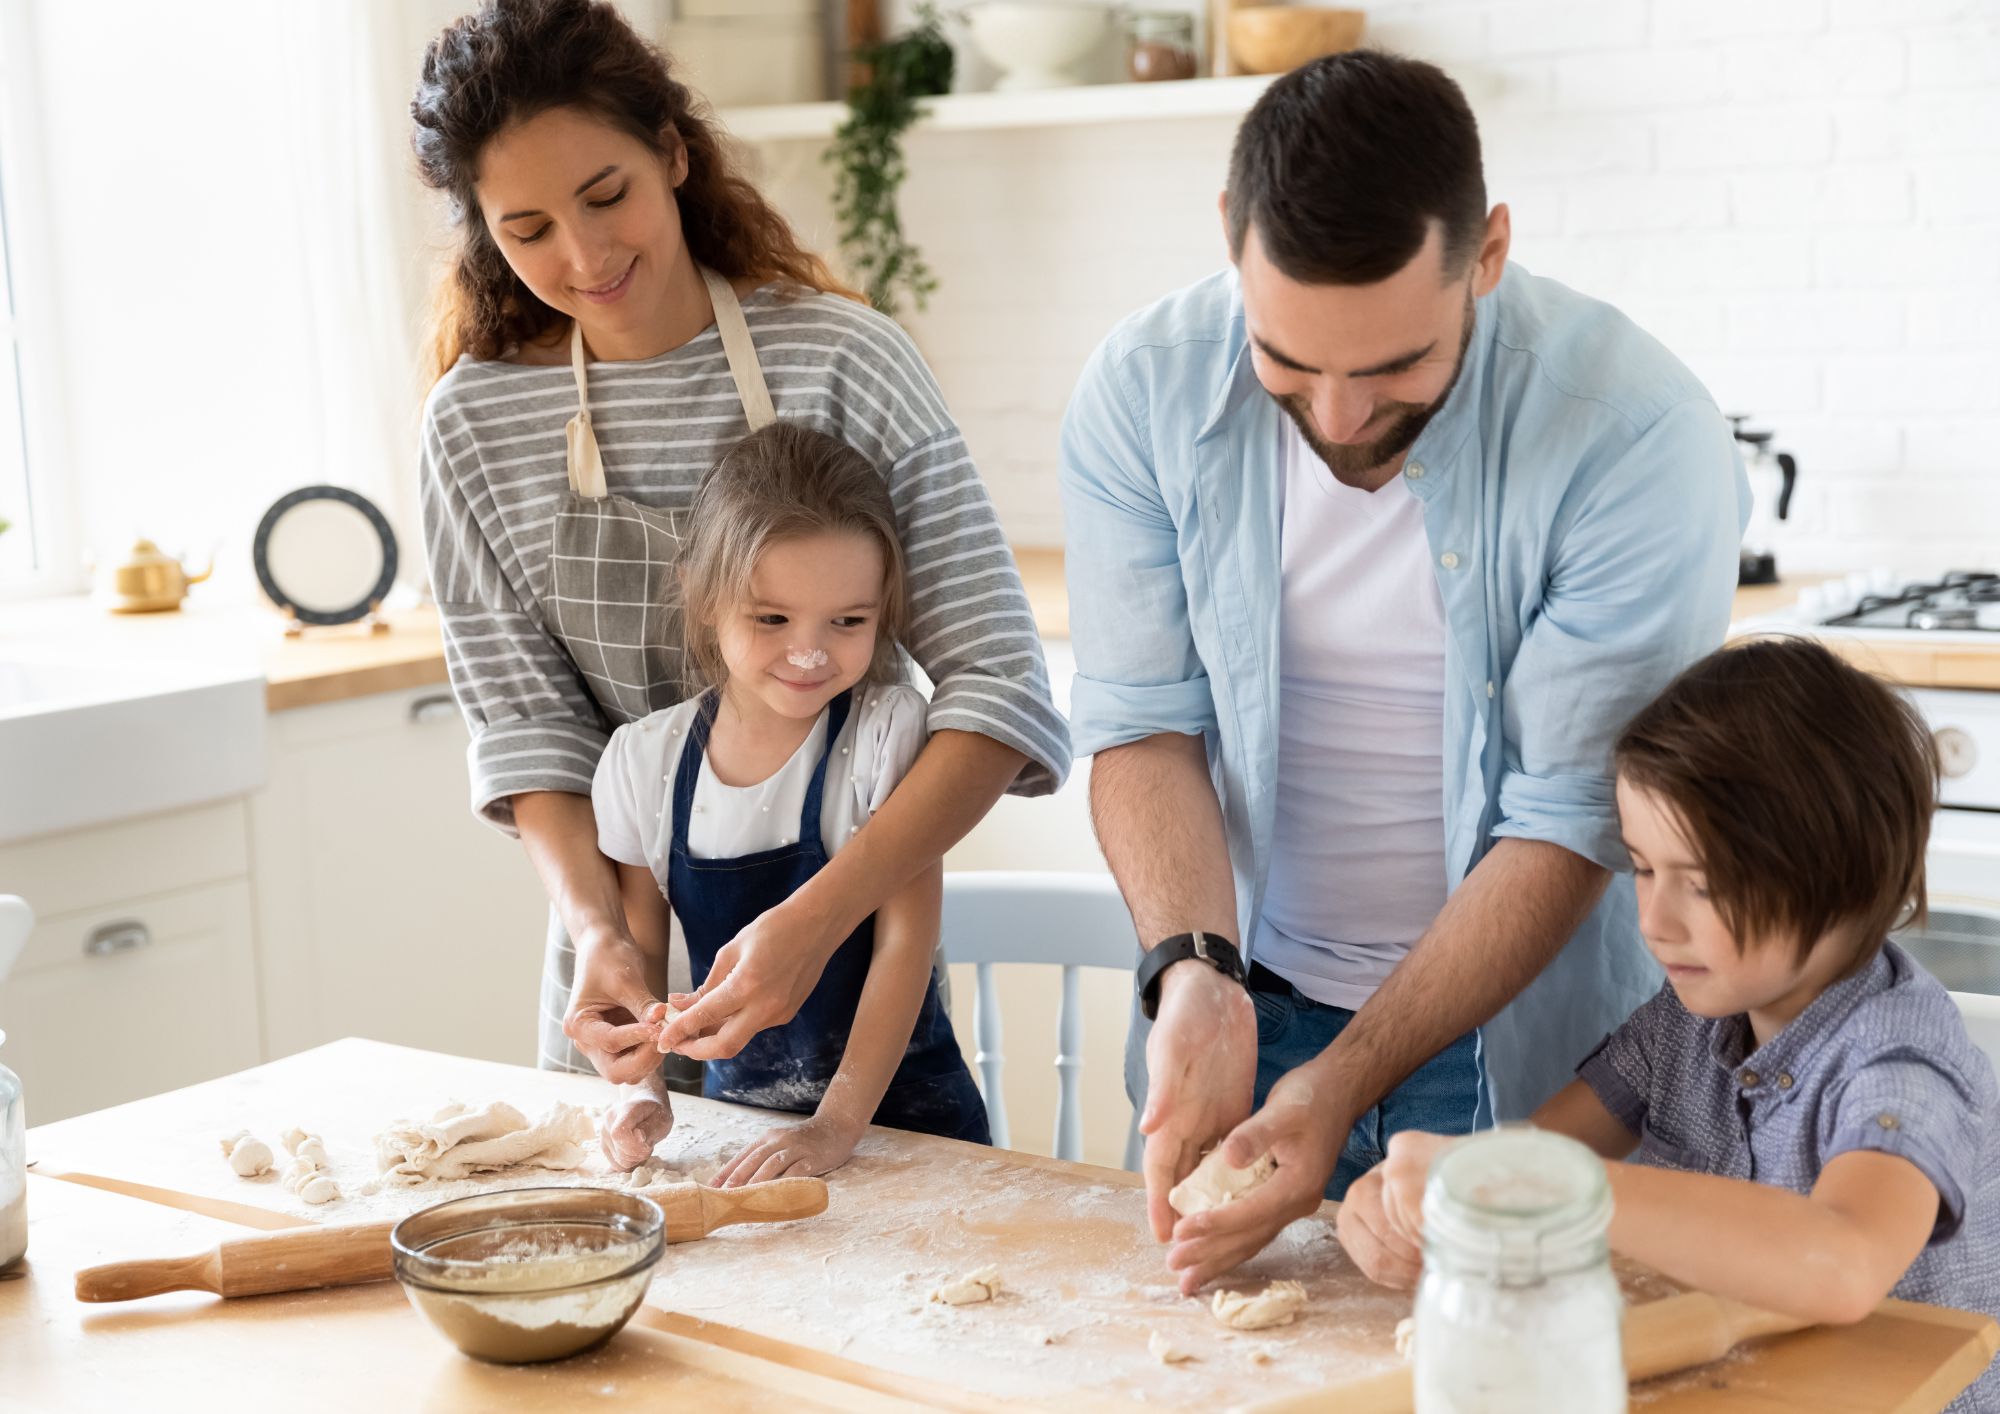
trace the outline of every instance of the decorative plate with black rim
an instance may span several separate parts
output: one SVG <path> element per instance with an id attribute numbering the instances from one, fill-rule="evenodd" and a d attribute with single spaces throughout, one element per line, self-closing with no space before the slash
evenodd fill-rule
<path id="1" fill-rule="evenodd" d="M 271 601 L 306 625 L 333 626 L 358 621 L 377 609 L 394 583 L 398 565 L 397 540 L 387 519 L 373 502 L 355 491 L 331 485 L 313 485 L 290 492 L 271 505 L 260 522 L 252 546 L 257 579 Z"/>

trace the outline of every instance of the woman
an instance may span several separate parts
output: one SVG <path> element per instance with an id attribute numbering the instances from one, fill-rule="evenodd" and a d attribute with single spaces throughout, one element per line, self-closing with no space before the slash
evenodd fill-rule
<path id="1" fill-rule="evenodd" d="M 609 731 L 690 694 L 672 585 L 682 520 L 702 473 L 749 430 L 778 416 L 831 432 L 884 468 L 910 563 L 910 652 L 935 684 L 928 744 L 894 797 L 809 885 L 747 927 L 718 955 L 701 999 L 659 1038 L 697 1061 L 733 1056 L 755 1032 L 792 1017 L 840 941 L 977 822 L 1004 791 L 1040 794 L 1058 785 L 1069 764 L 1067 727 L 1051 701 L 1038 635 L 995 515 L 935 383 L 906 334 L 844 290 L 729 161 L 703 107 L 610 5 L 582 0 L 496 0 L 448 28 L 428 49 L 412 110 L 421 176 L 448 196 L 461 244 L 441 292 L 422 448 L 426 537 L 454 689 L 469 719 L 474 809 L 523 839 L 554 903 L 541 1009 L 540 1063 L 636 1083 L 659 1062 L 644 1012 L 660 989 L 626 929 L 614 868 L 598 851 L 588 790 Z"/>

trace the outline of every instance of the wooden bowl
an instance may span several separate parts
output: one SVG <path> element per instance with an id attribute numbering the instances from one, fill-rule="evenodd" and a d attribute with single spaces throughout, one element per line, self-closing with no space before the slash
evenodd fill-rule
<path id="1" fill-rule="evenodd" d="M 1287 72 L 1317 57 L 1353 49 L 1359 44 L 1366 12 L 1358 10 L 1315 7 L 1255 6 L 1234 11 L 1228 16 L 1227 39 L 1235 66 L 1248 74 L 1273 74 Z"/>

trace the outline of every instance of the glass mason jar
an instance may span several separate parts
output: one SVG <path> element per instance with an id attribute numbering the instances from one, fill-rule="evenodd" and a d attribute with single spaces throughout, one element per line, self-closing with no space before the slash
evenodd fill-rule
<path id="1" fill-rule="evenodd" d="M 24 1255 L 27 1246 L 25 1117 L 20 1079 L 4 1064 L 0 1064 L 0 1271 L 10 1267 Z M 5 1033 L 0 1031 L 0 1043 L 4 1043 Z"/>
<path id="2" fill-rule="evenodd" d="M 1194 21 L 1192 14 L 1179 12 L 1134 12 L 1127 17 L 1128 53 L 1128 74 L 1135 83 L 1194 79 L 1198 74 Z"/>
<path id="3" fill-rule="evenodd" d="M 1607 1231 L 1613 1205 L 1603 1164 L 1588 1148 L 1568 1138 L 1521 1126 L 1492 1130 L 1451 1147 L 1433 1166 L 1424 1195 L 1424 1271 L 1416 1304 L 1413 1363 L 1416 1414 L 1622 1414 L 1628 1407 L 1621 1339 L 1622 1295 L 1609 1266 Z"/>

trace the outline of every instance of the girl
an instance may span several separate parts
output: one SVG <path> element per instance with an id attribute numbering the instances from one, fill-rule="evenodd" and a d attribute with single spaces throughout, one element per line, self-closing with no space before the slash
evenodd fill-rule
<path id="1" fill-rule="evenodd" d="M 737 932 L 808 884 L 880 808 L 925 746 L 927 701 L 902 679 L 899 639 L 908 621 L 903 555 L 882 474 L 839 439 L 783 421 L 751 435 L 721 459 L 698 490 L 680 575 L 690 653 L 710 687 L 696 697 L 617 729 L 597 766 L 592 796 L 601 851 L 617 864 L 626 922 L 661 992 L 671 911 L 684 932 L 697 985 Z M 940 917 L 941 866 L 933 862 L 842 942 L 794 1019 L 760 1033 L 732 1058 L 707 1062 L 702 1092 L 712 1098 L 812 1115 L 804 1124 L 772 1130 L 731 1160 L 714 1180 L 724 1186 L 837 1169 L 870 1122 L 988 1144 L 986 1112 L 963 1061 L 932 974 Z M 656 1073 L 605 1116 L 600 1139 L 614 1165 L 628 1169 L 643 1161 L 672 1125 L 666 1089 Z"/>
<path id="2" fill-rule="evenodd" d="M 692 692 L 670 590 L 696 481 L 728 447 L 775 412 L 842 436 L 884 473 L 909 561 L 910 652 L 935 686 L 929 742 L 894 801 L 824 871 L 742 932 L 711 977 L 730 976 L 675 1025 L 677 1049 L 700 1060 L 734 1054 L 758 1028 L 789 1017 L 839 943 L 982 818 L 1003 790 L 1046 793 L 1068 770 L 1068 731 L 1051 698 L 1041 646 L 1015 566 L 964 442 L 923 360 L 903 330 L 849 296 L 737 168 L 704 105 L 610 5 L 582 0 L 492 0 L 439 35 L 426 54 L 412 107 L 419 172 L 447 198 L 459 243 L 440 290 L 433 387 L 422 431 L 422 492 L 427 548 L 455 694 L 471 726 L 471 805 L 494 826 L 522 837 L 553 900 L 541 1004 L 540 1063 L 634 1082 L 659 1066 L 642 954 L 626 931 L 614 867 L 594 848 L 588 789 L 608 733 Z"/>
<path id="3" fill-rule="evenodd" d="M 1809 640 L 1773 640 L 1727 648 L 1692 667 L 1627 727 L 1616 747 L 1617 797 L 1647 945 L 1667 971 L 1666 985 L 1581 1063 L 1579 1077 L 1538 1111 L 1534 1123 L 1587 1143 L 1606 1159 L 1615 1203 L 1610 1245 L 1683 1284 L 1819 1323 L 1857 1322 L 1889 1295 L 2000 1315 L 2000 1098 L 1991 1061 L 1972 1044 L 1949 993 L 1885 935 L 1924 906 L 1924 856 L 1937 778 L 1935 749 L 1919 715 L 1889 689 Z M 1392 1139 L 1385 1162 L 1356 1183 L 1337 1221 L 1347 1251 L 1375 1279 L 1406 1286 L 1418 1275 L 1422 1192 L 1431 1161 L 1450 1139 L 1410 1132 Z M 1951 1410 L 2000 1412 L 2000 1375 L 1989 1371 Z"/>

